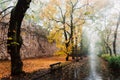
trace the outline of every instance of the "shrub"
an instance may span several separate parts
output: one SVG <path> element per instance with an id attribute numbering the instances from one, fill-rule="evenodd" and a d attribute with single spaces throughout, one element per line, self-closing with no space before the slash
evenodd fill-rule
<path id="1" fill-rule="evenodd" d="M 115 71 L 120 72 L 120 56 L 111 56 L 108 54 L 102 54 L 101 57 L 108 62 L 108 67 L 113 71 Z"/>
<path id="2" fill-rule="evenodd" d="M 108 54 L 102 54 L 101 57 L 105 60 L 107 61 L 112 57 Z"/>
<path id="3" fill-rule="evenodd" d="M 120 71 L 120 56 L 116 56 L 118 57 L 114 56 L 108 59 L 108 64 L 110 68 L 116 71 Z"/>

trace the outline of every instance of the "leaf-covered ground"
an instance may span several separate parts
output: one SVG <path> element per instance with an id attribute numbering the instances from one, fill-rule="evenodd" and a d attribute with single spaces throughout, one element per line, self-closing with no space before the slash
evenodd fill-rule
<path id="1" fill-rule="evenodd" d="M 3 80 L 11 80 L 9 79 L 16 80 L 88 80 L 90 74 L 90 70 L 89 59 L 88 57 L 84 57 L 83 59 L 78 61 L 79 62 L 73 61 L 71 60 L 67 62 L 65 61 L 65 57 L 60 57 L 56 56 L 58 57 L 48 57 L 33 59 L 29 59 L 23 60 L 24 65 L 23 68 L 26 73 L 26 75 L 23 75 L 11 77 L 9 76 L 10 74 L 10 61 L 0 61 L 0 78 Z M 107 62 L 99 58 L 98 58 L 100 61 L 98 71 L 100 73 L 103 80 L 119 80 L 120 78 L 120 76 L 117 77 L 111 74 L 110 73 L 110 72 L 107 66 Z M 61 68 L 63 69 L 53 72 L 54 73 L 50 73 L 50 69 L 49 65 L 57 62 L 62 62 L 63 65 L 67 65 L 64 67 Z"/>
<path id="2" fill-rule="evenodd" d="M 56 56 L 58 57 L 46 57 L 40 58 L 34 59 L 36 58 L 31 59 L 27 59 L 23 60 L 23 65 L 24 63 L 23 69 L 25 72 L 30 73 L 34 72 L 38 70 L 44 70 L 49 68 L 49 65 L 57 62 L 65 62 L 65 57 L 60 57 Z M 10 61 L 0 61 L 0 78 L 5 77 L 10 75 Z"/>
<path id="3" fill-rule="evenodd" d="M 3 80 L 11 80 L 9 79 L 16 80 L 57 80 L 55 79 L 68 80 L 66 79 L 70 80 L 72 80 L 76 77 L 77 79 L 79 75 L 81 77 L 79 77 L 80 79 L 84 78 L 89 75 L 88 72 L 89 72 L 88 70 L 89 68 L 87 67 L 89 67 L 87 63 L 88 63 L 88 59 L 86 56 L 83 60 L 79 60 L 79 62 L 73 61 L 70 59 L 71 60 L 66 62 L 65 59 L 65 57 L 45 57 L 43 58 L 33 59 L 29 59 L 23 60 L 24 66 L 23 68 L 26 73 L 27 71 L 27 74 L 26 75 L 22 75 L 13 77 L 8 76 L 10 75 L 10 61 L 1 61 L 0 65 L 1 67 L 2 65 L 1 70 L 0 74 L 1 76 L 0 78 Z M 55 74 L 48 73 L 50 72 L 49 65 L 57 62 L 62 62 L 63 66 L 66 65 L 66 66 L 62 68 L 62 73 L 61 71 L 59 72 L 60 71 L 53 73 Z M 78 69 L 80 70 L 77 70 Z"/>

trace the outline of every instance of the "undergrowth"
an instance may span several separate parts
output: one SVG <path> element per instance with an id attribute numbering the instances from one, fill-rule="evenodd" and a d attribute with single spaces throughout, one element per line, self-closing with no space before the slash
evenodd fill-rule
<path id="1" fill-rule="evenodd" d="M 108 64 L 109 68 L 113 70 L 114 71 L 120 72 L 120 56 L 111 56 L 108 54 L 102 54 L 101 57 L 108 62 Z"/>

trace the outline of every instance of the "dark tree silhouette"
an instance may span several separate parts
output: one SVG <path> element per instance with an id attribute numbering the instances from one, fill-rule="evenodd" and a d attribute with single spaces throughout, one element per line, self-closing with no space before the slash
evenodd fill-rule
<path id="1" fill-rule="evenodd" d="M 29 7 L 29 5 L 31 1 L 32 0 L 18 0 L 17 4 L 16 5 L 12 10 L 11 13 L 10 22 L 8 30 L 8 35 L 7 46 L 7 50 L 10 55 L 11 59 L 11 74 L 12 76 L 22 74 L 20 73 L 24 73 L 24 71 L 22 71 L 23 64 L 20 56 L 20 50 L 22 43 L 23 43 L 22 38 L 20 35 L 21 31 L 20 32 L 21 26 L 21 24 L 24 17 L 26 11 Z"/>
<path id="2" fill-rule="evenodd" d="M 117 54 L 116 51 L 116 41 L 117 37 L 118 29 L 120 22 L 120 14 L 119 12 L 119 16 L 116 28 L 114 32 L 114 36 L 113 47 L 113 51 L 116 57 Z"/>

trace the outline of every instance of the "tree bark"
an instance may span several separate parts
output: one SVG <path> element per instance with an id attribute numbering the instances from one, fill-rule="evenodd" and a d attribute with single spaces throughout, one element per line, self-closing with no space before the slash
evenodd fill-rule
<path id="1" fill-rule="evenodd" d="M 116 45 L 117 33 L 120 22 L 120 13 L 119 16 L 116 28 L 114 33 L 114 37 L 113 46 L 113 51 L 115 56 L 117 56 L 116 49 Z"/>
<path id="2" fill-rule="evenodd" d="M 65 25 L 64 25 L 64 37 L 65 37 L 65 41 L 66 41 L 65 46 L 66 47 L 66 55 L 68 55 L 66 56 L 66 61 L 68 61 L 69 60 L 69 53 L 68 53 L 69 41 L 68 41 L 67 33 L 66 34 Z M 65 24 L 65 23 L 64 23 Z"/>
<path id="3" fill-rule="evenodd" d="M 16 5 L 12 10 L 11 13 L 10 22 L 8 30 L 8 35 L 7 46 L 7 50 L 10 55 L 11 59 L 11 74 L 12 76 L 21 74 L 22 73 L 23 73 L 22 69 L 23 65 L 23 63 L 20 56 L 20 49 L 23 42 L 21 35 L 20 37 L 21 30 L 20 32 L 21 26 L 21 24 L 25 14 L 26 11 L 29 7 L 29 3 L 30 5 L 31 0 L 18 0 L 17 4 Z"/>
<path id="4" fill-rule="evenodd" d="M 112 50 L 109 44 L 108 43 L 108 38 L 106 43 L 106 41 L 104 41 L 107 53 L 108 51 L 111 57 L 112 55 Z"/>
<path id="5" fill-rule="evenodd" d="M 112 56 L 112 49 L 110 48 L 111 47 L 107 45 L 107 47 L 109 51 L 110 56 Z"/>

